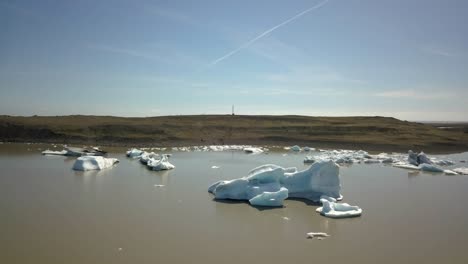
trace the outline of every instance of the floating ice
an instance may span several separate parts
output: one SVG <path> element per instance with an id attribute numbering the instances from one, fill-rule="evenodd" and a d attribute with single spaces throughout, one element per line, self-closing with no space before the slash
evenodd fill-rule
<path id="1" fill-rule="evenodd" d="M 157 188 L 163 187 L 166 185 L 155 184 L 157 185 L 154 185 L 154 187 L 159 187 Z"/>
<path id="2" fill-rule="evenodd" d="M 176 167 L 168 161 L 168 156 L 166 155 L 162 155 L 161 159 L 158 159 L 150 158 L 147 163 L 147 166 L 151 169 L 155 171 L 168 170 L 173 169 Z"/>
<path id="3" fill-rule="evenodd" d="M 215 169 L 219 169 L 221 167 L 217 166 L 213 166 L 210 168 Z"/>
<path id="4" fill-rule="evenodd" d="M 66 150 L 58 151 L 47 150 L 49 149 L 42 151 L 42 154 L 45 155 L 63 155 L 63 156 L 67 154 L 67 151 Z"/>
<path id="5" fill-rule="evenodd" d="M 105 158 L 101 156 L 86 156 L 82 157 L 78 157 L 73 166 L 73 169 L 76 170 L 86 171 L 89 170 L 99 170 L 112 167 L 115 164 L 119 162 L 118 159 L 112 158 Z"/>
<path id="6" fill-rule="evenodd" d="M 298 152 L 302 150 L 301 149 L 298 145 L 293 145 L 295 146 L 290 147 L 290 150 Z"/>
<path id="7" fill-rule="evenodd" d="M 307 156 L 305 157 L 303 162 L 307 164 L 311 164 L 315 162 L 315 159 L 314 158 L 310 156 Z"/>
<path id="8" fill-rule="evenodd" d="M 319 238 L 329 237 L 331 235 L 326 234 L 328 233 L 320 232 L 311 232 L 307 233 L 307 238 L 308 238 L 312 239 L 316 237 Z"/>
<path id="9" fill-rule="evenodd" d="M 460 167 L 460 168 L 453 169 L 452 171 L 453 171 L 460 174 L 467 175 L 468 175 L 468 168 L 464 167 Z"/>
<path id="10" fill-rule="evenodd" d="M 330 197 L 328 197 L 322 196 L 320 200 L 321 204 L 322 202 L 322 207 L 317 208 L 316 211 L 320 213 L 321 215 L 332 218 L 341 218 L 356 217 L 361 215 L 362 213 L 362 209 L 357 206 L 352 206 L 346 203 L 337 203 L 335 199 L 330 199 Z"/>
<path id="11" fill-rule="evenodd" d="M 421 151 L 419 154 L 414 153 L 412 150 L 409 150 L 408 153 L 408 163 L 413 165 L 417 166 L 421 164 L 433 164 L 433 162 L 429 159 L 425 153 Z"/>
<path id="12" fill-rule="evenodd" d="M 54 151 L 48 150 L 48 149 L 42 152 L 43 155 L 54 155 L 73 156 L 77 157 L 82 156 L 102 156 L 107 154 L 107 152 L 101 150 L 95 147 L 89 148 L 88 148 L 87 148 L 65 147 L 65 149 L 61 151 Z"/>
<path id="13" fill-rule="evenodd" d="M 135 149 L 136 148 L 132 149 L 126 152 L 127 157 L 134 158 L 136 158 L 143 154 L 144 152 L 143 150 Z"/>
<path id="14" fill-rule="evenodd" d="M 444 170 L 444 173 L 447 175 L 458 175 L 458 173 L 452 170 Z"/>
<path id="15" fill-rule="evenodd" d="M 220 181 L 215 183 L 209 187 L 208 191 L 214 194 L 216 199 L 248 200 L 255 205 L 270 206 L 279 206 L 283 204 L 283 200 L 289 197 L 302 198 L 308 199 L 314 201 L 319 201 L 320 197 L 324 195 L 341 199 L 340 191 L 339 166 L 331 161 L 320 161 L 315 163 L 309 168 L 303 171 L 297 172 L 297 168 L 285 168 L 275 165 L 268 164 L 258 167 L 250 171 L 246 177 L 227 181 Z"/>
<path id="16" fill-rule="evenodd" d="M 143 164 L 147 165 L 148 161 L 151 159 L 157 159 L 157 160 L 161 158 L 162 157 L 158 154 L 153 152 L 149 153 L 148 152 L 144 152 L 139 156 L 140 158 L 140 162 Z"/>
<path id="17" fill-rule="evenodd" d="M 250 147 L 245 147 L 247 148 L 243 148 L 243 150 L 245 153 L 252 154 L 258 154 L 263 152 L 264 151 L 260 148 Z"/>
<path id="18" fill-rule="evenodd" d="M 443 173 L 444 171 L 444 170 L 436 166 L 431 164 L 423 163 L 424 164 L 420 164 L 419 167 L 422 171 L 425 171 L 439 173 Z"/>

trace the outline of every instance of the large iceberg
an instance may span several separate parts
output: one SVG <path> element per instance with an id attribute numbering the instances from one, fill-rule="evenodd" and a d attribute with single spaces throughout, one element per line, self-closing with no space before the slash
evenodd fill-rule
<path id="1" fill-rule="evenodd" d="M 338 199 L 342 198 L 340 192 L 341 188 L 339 174 L 339 166 L 332 161 L 322 161 L 315 162 L 310 168 L 303 171 L 298 172 L 296 168 L 285 168 L 275 165 L 264 165 L 251 170 L 246 177 L 227 181 L 220 181 L 215 183 L 209 187 L 208 191 L 214 195 L 216 199 L 248 200 L 252 205 L 263 206 L 283 206 L 283 200 L 289 197 L 302 198 L 318 202 L 323 194 L 324 195 Z"/>
<path id="2" fill-rule="evenodd" d="M 86 156 L 82 157 L 78 157 L 73 166 L 73 169 L 76 170 L 84 171 L 91 170 L 99 170 L 112 167 L 115 164 L 119 162 L 119 160 L 114 158 L 105 158 L 101 156 Z"/>

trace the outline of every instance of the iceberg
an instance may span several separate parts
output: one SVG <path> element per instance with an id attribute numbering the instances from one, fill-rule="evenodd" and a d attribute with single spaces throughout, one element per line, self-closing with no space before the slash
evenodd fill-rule
<path id="1" fill-rule="evenodd" d="M 320 200 L 322 207 L 317 208 L 316 211 L 317 212 L 324 216 L 332 218 L 341 218 L 356 217 L 362 215 L 362 209 L 357 206 L 352 206 L 346 203 L 337 203 L 333 197 L 322 196 Z"/>
<path id="2" fill-rule="evenodd" d="M 77 158 L 73 166 L 74 171 L 75 170 L 85 171 L 90 170 L 100 170 L 112 167 L 115 164 L 119 162 L 119 160 L 114 158 L 105 158 L 101 156 L 85 156 Z"/>
<path id="3" fill-rule="evenodd" d="M 311 232 L 307 233 L 307 238 L 308 238 L 312 239 L 316 237 L 319 238 L 329 237 L 331 235 L 326 234 L 328 233 L 320 232 Z"/>
<path id="4" fill-rule="evenodd" d="M 460 167 L 460 168 L 453 169 L 452 171 L 453 171 L 459 174 L 468 175 L 468 168 L 464 167 Z"/>
<path id="5" fill-rule="evenodd" d="M 168 156 L 166 155 L 162 155 L 161 159 L 158 159 L 150 158 L 147 163 L 147 166 L 151 169 L 155 171 L 168 170 L 173 169 L 176 167 L 168 161 Z"/>
<path id="6" fill-rule="evenodd" d="M 297 145 L 293 145 L 295 146 L 290 147 L 290 150 L 297 152 L 301 151 L 301 148 Z"/>
<path id="7" fill-rule="evenodd" d="M 65 156 L 67 153 L 67 151 L 66 150 L 58 151 L 47 150 L 49 149 L 42 151 L 42 154 L 45 155 L 61 155 Z"/>
<path id="8" fill-rule="evenodd" d="M 339 174 L 339 166 L 332 161 L 318 161 L 309 168 L 298 172 L 296 168 L 285 168 L 275 165 L 269 164 L 258 167 L 250 171 L 247 176 L 238 179 L 216 182 L 209 187 L 208 191 L 214 195 L 215 199 L 248 200 L 252 205 L 271 206 L 279 206 L 283 205 L 283 200 L 289 197 L 299 198 L 303 198 L 314 201 L 319 201 L 321 196 L 324 195 L 338 199 L 342 198 L 340 192 L 341 188 Z"/>
<path id="9" fill-rule="evenodd" d="M 260 148 L 250 147 L 247 147 L 243 148 L 243 150 L 245 153 L 252 154 L 258 154 L 263 152 L 264 151 Z"/>
<path id="10" fill-rule="evenodd" d="M 414 153 L 412 150 L 409 150 L 408 153 L 408 163 L 413 165 L 417 166 L 421 164 L 433 164 L 433 162 L 429 159 L 425 153 L 421 151 L 419 154 Z"/>
<path id="11" fill-rule="evenodd" d="M 132 149 L 126 152 L 126 156 L 132 158 L 136 158 L 143 154 L 144 152 L 143 150 L 135 149 L 136 148 Z"/>
<path id="12" fill-rule="evenodd" d="M 151 159 L 159 159 L 161 158 L 159 154 L 153 152 L 149 153 L 148 152 L 144 152 L 139 156 L 140 158 L 140 162 L 145 165 L 147 165 L 148 161 Z"/>
<path id="13" fill-rule="evenodd" d="M 107 152 L 103 151 L 98 148 L 95 147 L 91 148 L 85 148 L 69 147 L 65 147 L 65 149 L 61 151 L 56 151 L 46 150 L 41 153 L 44 155 L 55 155 L 72 156 L 76 157 L 85 156 L 103 156 L 107 154 Z"/>

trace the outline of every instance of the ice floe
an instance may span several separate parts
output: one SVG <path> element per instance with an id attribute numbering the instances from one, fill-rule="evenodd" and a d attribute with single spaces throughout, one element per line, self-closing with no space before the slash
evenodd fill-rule
<path id="1" fill-rule="evenodd" d="M 362 215 L 362 209 L 357 206 L 353 206 L 346 203 L 337 203 L 336 199 L 332 197 L 322 196 L 320 200 L 322 207 L 317 208 L 316 211 L 322 215 L 327 217 L 334 218 L 341 218 L 356 217 Z"/>
<path id="2" fill-rule="evenodd" d="M 464 167 L 459 167 L 461 168 L 456 168 L 451 171 L 453 171 L 459 174 L 468 175 L 468 168 Z"/>
<path id="3" fill-rule="evenodd" d="M 315 159 L 314 158 L 310 156 L 306 156 L 303 161 L 305 164 L 311 164 L 315 162 Z"/>
<path id="4" fill-rule="evenodd" d="M 157 171 L 174 169 L 175 167 L 174 165 L 170 163 L 168 159 L 169 159 L 167 155 L 162 155 L 160 159 L 158 159 L 150 158 L 147 162 L 147 166 L 152 170 Z"/>
<path id="5" fill-rule="evenodd" d="M 100 170 L 112 167 L 115 164 L 119 162 L 119 160 L 115 158 L 105 158 L 101 156 L 84 156 L 82 157 L 78 157 L 73 166 L 73 169 L 76 170 L 84 171 L 91 170 Z"/>
<path id="6" fill-rule="evenodd" d="M 283 205 L 283 200 L 289 197 L 302 198 L 314 201 L 319 201 L 321 196 L 325 195 L 339 199 L 342 197 L 340 193 L 341 188 L 339 174 L 339 166 L 332 161 L 320 161 L 315 163 L 307 169 L 298 172 L 296 168 L 285 168 L 275 165 L 268 164 L 256 168 L 250 171 L 246 177 L 227 181 L 220 181 L 215 183 L 209 187 L 208 191 L 214 195 L 216 199 L 248 200 L 252 205 L 271 206 L 279 206 Z"/>
<path id="7" fill-rule="evenodd" d="M 326 233 L 322 232 L 310 232 L 308 233 L 307 234 L 307 238 L 311 239 L 316 238 L 323 238 L 331 236 Z"/>
<path id="8" fill-rule="evenodd" d="M 260 148 L 251 147 L 247 147 L 243 149 L 244 152 L 250 154 L 258 154 L 263 152 L 264 151 Z"/>
<path id="9" fill-rule="evenodd" d="M 297 152 L 301 151 L 301 147 L 297 145 L 293 145 L 295 146 L 290 147 L 290 150 Z"/>
<path id="10" fill-rule="evenodd" d="M 144 152 L 145 151 L 138 149 L 134 148 L 126 152 L 126 156 L 132 158 L 137 158 L 141 156 Z"/>
<path id="11" fill-rule="evenodd" d="M 65 147 L 64 150 L 60 151 L 53 151 L 48 149 L 43 151 L 42 152 L 43 155 L 54 155 L 73 156 L 77 156 L 75 157 L 84 156 L 103 156 L 107 154 L 108 153 L 96 147 L 86 148 L 69 147 Z"/>

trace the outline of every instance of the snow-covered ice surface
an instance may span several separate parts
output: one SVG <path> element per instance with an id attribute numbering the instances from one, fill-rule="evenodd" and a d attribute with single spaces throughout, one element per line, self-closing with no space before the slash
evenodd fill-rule
<path id="1" fill-rule="evenodd" d="M 174 165 L 170 163 L 168 159 L 169 159 L 167 155 L 162 155 L 160 159 L 158 159 L 150 158 L 147 162 L 147 166 L 151 169 L 155 171 L 168 170 L 173 169 L 176 167 Z"/>
<path id="2" fill-rule="evenodd" d="M 67 154 L 67 151 L 66 150 L 58 151 L 47 150 L 49 149 L 42 151 L 42 154 L 45 155 L 63 155 L 63 156 Z"/>
<path id="3" fill-rule="evenodd" d="M 352 206 L 346 203 L 337 203 L 336 199 L 332 198 L 333 197 L 322 196 L 320 200 L 322 207 L 317 208 L 316 211 L 322 215 L 327 217 L 334 218 L 343 218 L 356 217 L 362 215 L 362 209 L 357 206 Z"/>
<path id="4" fill-rule="evenodd" d="M 73 166 L 74 171 L 75 170 L 85 171 L 90 170 L 100 170 L 112 167 L 115 164 L 119 162 L 119 160 L 115 158 L 105 158 L 101 156 L 85 156 L 77 158 Z"/>
<path id="5" fill-rule="evenodd" d="M 137 149 L 133 148 L 135 149 L 132 149 L 126 152 L 126 156 L 132 158 L 136 158 L 143 154 L 144 152 L 143 150 Z"/>
<path id="6" fill-rule="evenodd" d="M 208 191 L 214 194 L 216 199 L 249 200 L 253 205 L 272 206 L 279 206 L 283 205 L 283 200 L 289 197 L 302 198 L 318 202 L 322 194 L 339 199 L 342 197 L 340 193 L 341 188 L 339 176 L 339 166 L 332 161 L 320 161 L 315 163 L 308 169 L 298 172 L 296 168 L 285 168 L 275 165 L 268 164 L 256 168 L 250 171 L 246 177 L 227 181 L 220 181 L 215 183 L 209 187 Z"/>
<path id="7" fill-rule="evenodd" d="M 464 167 L 459 167 L 461 168 L 456 168 L 451 171 L 453 171 L 459 174 L 466 175 L 468 175 L 468 168 Z"/>

